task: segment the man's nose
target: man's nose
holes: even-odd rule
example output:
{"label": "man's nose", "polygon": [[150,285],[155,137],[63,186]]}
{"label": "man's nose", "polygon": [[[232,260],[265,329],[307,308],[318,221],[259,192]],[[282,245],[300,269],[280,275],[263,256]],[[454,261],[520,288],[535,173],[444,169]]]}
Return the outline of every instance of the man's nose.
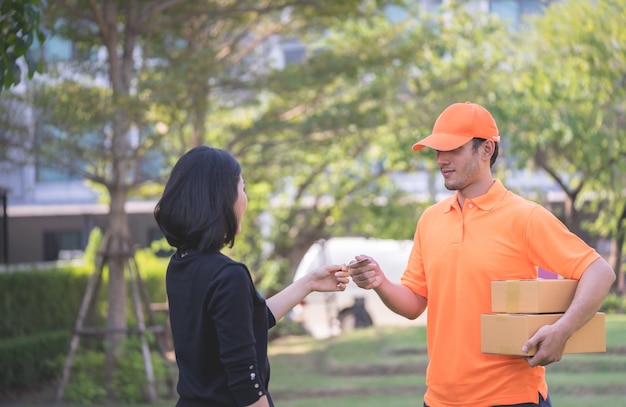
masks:
{"label": "man's nose", "polygon": [[448,152],[444,151],[441,151],[437,150],[436,154],[436,158],[437,162],[440,166],[449,162],[448,156],[449,158]]}

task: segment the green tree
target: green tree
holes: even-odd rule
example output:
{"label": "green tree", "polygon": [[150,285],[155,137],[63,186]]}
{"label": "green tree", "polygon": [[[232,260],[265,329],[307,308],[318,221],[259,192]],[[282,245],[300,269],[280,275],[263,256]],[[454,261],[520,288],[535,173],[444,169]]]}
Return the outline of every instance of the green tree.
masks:
{"label": "green tree", "polygon": [[19,64],[19,60],[23,57],[26,63],[27,75],[30,79],[38,69],[38,63],[31,49],[36,40],[41,44],[45,41],[45,36],[40,26],[40,22],[42,11],[40,0],[1,0],[0,5],[0,91],[19,83],[22,77],[22,69]]}
{"label": "green tree", "polygon": [[[410,195],[398,189],[392,178],[398,172],[432,167],[434,155],[418,155],[411,151],[411,144],[430,129],[439,111],[453,101],[470,99],[484,103],[489,98],[474,96],[489,86],[490,78],[503,56],[493,41],[504,36],[503,26],[490,16],[473,14],[455,5],[448,20],[441,20],[439,15],[424,15],[408,7],[405,21],[391,21],[380,13],[339,20],[319,39],[303,38],[312,47],[306,63],[288,67],[269,76],[262,94],[260,109],[249,115],[230,115],[231,119],[239,119],[230,126],[231,133],[209,133],[218,143],[226,137],[228,148],[242,158],[247,175],[264,195],[260,201],[269,203],[258,209],[271,219],[271,228],[265,233],[254,224],[244,228],[255,232],[243,237],[251,249],[262,235],[265,245],[271,249],[266,255],[252,256],[260,260],[251,267],[261,271],[264,286],[278,288],[289,282],[304,252],[316,240],[332,236],[351,235],[412,239],[416,220],[427,202],[414,200]],[[346,253],[347,258],[359,253]]]}
{"label": "green tree", "polygon": [[[624,129],[624,81],[626,77],[626,53],[622,46],[626,41],[622,27],[625,17],[626,3],[622,0],[608,0],[591,3],[584,1],[573,0],[548,6],[544,16],[537,19],[518,35],[523,47],[511,65],[504,83],[510,86],[507,93],[501,96],[499,111],[510,142],[509,146],[521,165],[530,162],[553,178],[565,194],[564,222],[575,232],[582,233],[585,229],[594,233],[600,232],[617,242],[614,268],[621,274],[624,245],[624,172],[626,133]],[[590,217],[596,221],[592,228],[583,220]],[[624,291],[623,275],[618,281],[618,290]]]}
{"label": "green tree", "polygon": [[[204,137],[206,118],[212,112],[209,108],[213,79],[218,80],[221,103],[242,88],[250,90],[252,80],[242,80],[242,74],[254,74],[256,46],[288,24],[282,20],[286,13],[294,13],[298,19],[332,18],[358,12],[360,1],[337,2],[331,0],[311,2],[290,1],[278,2],[238,1],[226,2],[195,2],[179,0],[125,1],[104,0],[100,2],[50,0],[45,22],[53,34],[70,40],[86,59],[73,62],[49,67],[50,75],[34,92],[32,101],[38,109],[36,133],[37,155],[41,161],[81,175],[104,188],[110,205],[109,220],[102,249],[106,258],[109,274],[107,296],[107,375],[111,377],[121,350],[120,346],[126,331],[126,290],[124,266],[132,250],[124,204],[140,185],[167,172],[167,163]],[[181,86],[192,98],[179,104],[168,104],[168,95],[175,100]],[[162,94],[159,89],[164,83],[171,86]],[[170,48],[159,46],[158,41],[164,41]],[[275,28],[268,31],[267,22]]]}
{"label": "green tree", "polygon": [[[425,16],[408,7],[404,22],[391,22],[382,14],[383,1],[258,2],[254,1],[211,2],[163,1],[96,2],[51,0],[47,22],[53,33],[71,39],[86,59],[77,64],[61,65],[32,99],[40,110],[37,131],[40,158],[78,173],[105,188],[112,208],[104,240],[109,269],[107,328],[115,333],[106,338],[112,345],[107,359],[116,360],[116,348],[126,328],[124,262],[131,248],[124,204],[142,183],[168,173],[169,164],[188,148],[201,143],[229,149],[241,160],[252,198],[246,227],[235,248],[237,256],[249,264],[268,291],[287,283],[305,250],[318,238],[344,234],[358,234],[380,237],[410,238],[420,209],[389,181],[394,172],[422,168],[434,157],[412,155],[410,145],[432,126],[436,114],[452,101],[470,99],[485,103],[490,96],[475,97],[489,83],[502,55],[495,40],[501,41],[502,26],[490,17],[455,8],[450,18]],[[275,70],[257,49],[278,34],[299,39],[309,46],[306,62]]]}

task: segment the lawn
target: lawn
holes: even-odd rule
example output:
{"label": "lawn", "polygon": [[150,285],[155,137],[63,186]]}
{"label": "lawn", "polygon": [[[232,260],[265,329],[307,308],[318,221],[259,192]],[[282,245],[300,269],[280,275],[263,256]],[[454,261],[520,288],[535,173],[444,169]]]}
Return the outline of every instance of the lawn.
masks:
{"label": "lawn", "polygon": [[[277,405],[281,407],[372,407],[377,406],[394,407],[421,406],[424,390],[424,372],[427,365],[425,327],[405,328],[369,328],[324,340],[319,340],[303,336],[284,337],[271,343],[270,352],[272,371],[270,389]],[[561,407],[626,406],[626,315],[608,315],[607,320],[607,353],[572,355],[565,355],[561,361],[548,367],[547,377],[553,406]],[[36,402],[11,404],[12,407],[39,407],[52,403],[40,400]],[[172,407],[176,400],[162,400],[149,406],[154,407]],[[104,407],[132,407],[116,403]]]}
{"label": "lawn", "polygon": [[[389,329],[367,329],[322,341],[299,337],[285,338],[272,344],[271,353],[273,369],[271,387],[274,397],[282,407],[299,407],[336,406],[371,407],[383,404],[387,407],[414,405],[421,405],[424,390],[424,373],[427,362],[425,340],[425,328],[420,327]],[[626,406],[626,315],[608,315],[607,320],[607,353],[594,354],[566,355],[560,362],[548,367],[547,378],[554,407]]]}

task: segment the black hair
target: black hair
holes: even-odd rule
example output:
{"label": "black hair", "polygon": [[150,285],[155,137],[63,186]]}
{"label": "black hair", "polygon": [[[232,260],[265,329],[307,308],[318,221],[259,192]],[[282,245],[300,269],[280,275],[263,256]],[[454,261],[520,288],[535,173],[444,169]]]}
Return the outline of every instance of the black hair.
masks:
{"label": "black hair", "polygon": [[[499,142],[494,142],[494,151],[490,159],[490,168],[491,166],[492,168],[495,163],[499,153]],[[481,144],[485,141],[487,140],[483,138],[474,137],[472,140],[473,143],[472,147],[474,152],[476,152]]]}
{"label": "black hair", "polygon": [[154,216],[158,225],[170,245],[182,251],[194,250],[216,252],[227,246],[233,247],[238,224],[234,206],[238,196],[238,185],[241,174],[241,165],[228,151],[202,146],[191,149],[183,155],[173,167],[163,193],[154,210]]}

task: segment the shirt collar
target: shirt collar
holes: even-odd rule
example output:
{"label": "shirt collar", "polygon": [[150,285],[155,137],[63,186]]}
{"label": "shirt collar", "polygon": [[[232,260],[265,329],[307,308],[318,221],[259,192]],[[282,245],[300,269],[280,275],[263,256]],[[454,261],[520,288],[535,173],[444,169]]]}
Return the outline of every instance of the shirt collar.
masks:
{"label": "shirt collar", "polygon": [[[486,193],[473,199],[465,200],[470,201],[483,210],[491,210],[502,200],[507,192],[508,192],[500,180],[495,179],[492,185]],[[453,196],[448,198],[448,204],[444,206],[444,212],[449,212],[454,206],[458,207],[458,192],[457,190]]]}

